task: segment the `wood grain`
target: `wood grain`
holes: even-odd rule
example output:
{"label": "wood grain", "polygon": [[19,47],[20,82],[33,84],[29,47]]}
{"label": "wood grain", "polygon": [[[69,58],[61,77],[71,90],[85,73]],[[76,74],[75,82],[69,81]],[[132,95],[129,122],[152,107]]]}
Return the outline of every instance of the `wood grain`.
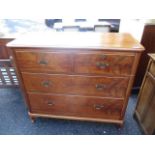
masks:
{"label": "wood grain", "polygon": [[141,53],[144,49],[139,43],[128,34],[102,33],[51,33],[54,35],[43,35],[39,37],[40,34],[31,37],[25,36],[8,44],[13,50],[16,67],[20,77],[21,84],[26,100],[30,117],[33,121],[37,117],[42,117],[71,119],[115,123],[122,125],[132,86],[137,67]]}
{"label": "wood grain", "polygon": [[65,48],[74,49],[102,49],[126,51],[135,51],[140,52],[144,50],[143,46],[139,44],[139,42],[133,38],[130,34],[126,33],[98,33],[90,32],[85,33],[81,32],[60,32],[42,33],[36,32],[38,33],[30,33],[22,37],[18,38],[7,45],[10,47],[31,47],[38,48],[42,47],[47,48],[54,48],[67,49]]}
{"label": "wood grain", "polygon": [[41,113],[46,114],[70,116],[87,117],[99,118],[114,119],[119,119],[120,117],[121,112],[123,103],[123,100],[119,99],[118,100],[112,99],[99,98],[95,97],[83,96],[73,95],[69,95],[47,94],[29,93],[28,95],[29,97],[32,110],[33,113]]}
{"label": "wood grain", "polygon": [[17,60],[21,71],[38,72],[52,73],[53,72],[70,73],[72,70],[72,56],[70,53],[66,52],[51,52],[47,51],[44,49],[39,49],[41,50],[37,50],[39,52],[36,52],[36,50],[27,50],[21,50],[17,52],[16,53]]}
{"label": "wood grain", "polygon": [[25,50],[21,49],[16,51],[16,55],[20,68],[21,71],[23,71],[41,73],[43,72],[48,73],[58,73],[87,74],[91,74],[122,75],[130,75],[133,65],[135,54],[131,54],[130,52],[122,53],[121,53],[117,51],[109,52],[111,51],[97,51],[79,50],[80,51],[65,49],[67,50],[47,50],[43,48],[41,49],[34,50],[30,49]]}
{"label": "wood grain", "polygon": [[6,44],[14,39],[3,39],[5,38],[1,39],[0,37],[0,59],[9,59],[10,54],[11,55],[10,50],[7,46],[6,48]]}
{"label": "wood grain", "polygon": [[87,95],[98,96],[109,97],[124,98],[126,93],[127,85],[129,81],[129,78],[121,77],[113,77],[93,76],[87,76],[67,75],[59,75],[50,74],[52,75],[46,74],[36,74],[22,73],[23,81],[25,85],[27,91],[32,92],[57,93],[61,93]]}
{"label": "wood grain", "polygon": [[84,53],[79,53],[75,55],[75,62],[74,60],[75,72],[78,73],[82,73],[97,74],[116,75],[130,75],[132,69],[134,58],[135,55],[129,54],[128,56],[128,53],[124,54],[122,54],[115,52],[111,52],[107,53],[103,51],[99,53],[91,53],[93,54],[82,52]]}

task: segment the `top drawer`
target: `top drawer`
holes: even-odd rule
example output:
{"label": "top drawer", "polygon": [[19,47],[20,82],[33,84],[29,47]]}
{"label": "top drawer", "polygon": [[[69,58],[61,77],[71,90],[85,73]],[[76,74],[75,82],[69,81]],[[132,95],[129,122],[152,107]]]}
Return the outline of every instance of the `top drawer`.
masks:
{"label": "top drawer", "polygon": [[96,74],[115,75],[130,75],[133,67],[134,57],[135,55],[132,53],[114,52],[116,51],[112,52],[108,51],[110,52],[105,52],[87,53],[82,53],[76,54],[74,62],[75,69],[74,67],[76,73],[83,73]]}
{"label": "top drawer", "polygon": [[44,50],[16,50],[16,56],[18,65],[21,71],[35,72],[40,73],[38,72],[45,73],[50,73],[54,72],[61,73],[70,73],[72,70],[72,60],[73,62],[72,56],[70,53],[66,52],[52,52]]}
{"label": "top drawer", "polygon": [[84,74],[91,74],[112,75],[130,75],[133,67],[134,57],[134,53],[127,52],[123,53],[124,52],[106,51],[95,51],[83,50],[85,51],[79,50],[56,50],[58,51],[47,50],[43,49],[41,52],[41,49],[37,50],[38,49],[33,50],[29,49],[25,50],[24,49],[22,50],[16,50],[16,54],[17,62],[21,71],[25,72],[24,71],[40,73],[63,73]]}

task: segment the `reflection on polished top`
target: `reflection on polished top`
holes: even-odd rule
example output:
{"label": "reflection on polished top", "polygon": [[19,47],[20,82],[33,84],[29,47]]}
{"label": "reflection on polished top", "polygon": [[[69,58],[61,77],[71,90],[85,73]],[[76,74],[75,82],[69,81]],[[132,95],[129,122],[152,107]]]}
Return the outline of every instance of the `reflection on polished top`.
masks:
{"label": "reflection on polished top", "polygon": [[6,46],[13,47],[39,47],[66,48],[71,48],[98,49],[108,49],[123,50],[127,50],[140,51],[144,50],[143,46],[139,44],[139,42],[133,38],[130,34],[126,33],[106,33],[88,32],[84,32],[86,33],[80,32],[41,32],[43,33],[36,32],[38,33],[30,33],[22,36],[7,44],[9,45]]}

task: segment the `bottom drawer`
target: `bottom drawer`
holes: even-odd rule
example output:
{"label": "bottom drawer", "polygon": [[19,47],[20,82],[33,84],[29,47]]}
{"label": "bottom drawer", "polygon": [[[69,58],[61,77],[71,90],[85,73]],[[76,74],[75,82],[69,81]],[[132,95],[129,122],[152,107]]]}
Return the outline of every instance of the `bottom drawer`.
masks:
{"label": "bottom drawer", "polygon": [[55,115],[60,116],[72,116],[79,117],[107,119],[120,119],[123,104],[123,100],[119,99],[107,99],[99,97],[90,97],[84,96],[70,95],[66,95],[44,94],[38,94],[30,93],[28,94],[30,102],[31,110],[32,113],[47,114]]}

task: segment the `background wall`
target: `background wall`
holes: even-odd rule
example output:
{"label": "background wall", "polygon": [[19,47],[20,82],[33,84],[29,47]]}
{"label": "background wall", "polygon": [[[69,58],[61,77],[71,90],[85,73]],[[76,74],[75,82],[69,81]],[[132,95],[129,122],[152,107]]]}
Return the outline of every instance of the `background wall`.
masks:
{"label": "background wall", "polygon": [[130,33],[134,36],[133,37],[139,41],[141,41],[141,39],[143,32],[144,26],[146,23],[150,23],[155,24],[155,19],[121,19],[120,26],[120,32],[125,32]]}

